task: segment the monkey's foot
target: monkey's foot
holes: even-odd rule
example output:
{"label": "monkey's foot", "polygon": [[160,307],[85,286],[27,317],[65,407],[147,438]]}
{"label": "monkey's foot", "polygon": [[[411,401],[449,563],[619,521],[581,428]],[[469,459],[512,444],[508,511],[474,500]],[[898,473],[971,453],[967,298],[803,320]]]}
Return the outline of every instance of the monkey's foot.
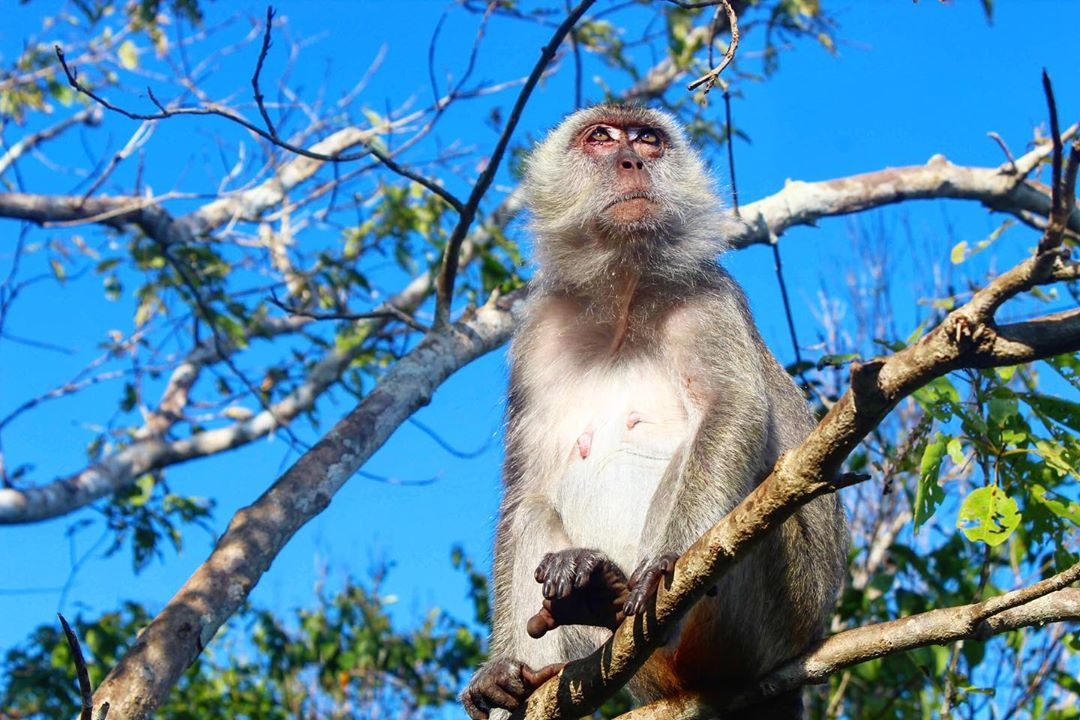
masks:
{"label": "monkey's foot", "polygon": [[484,664],[473,677],[459,698],[466,712],[472,720],[487,720],[491,711],[498,708],[513,711],[523,704],[531,693],[546,681],[560,672],[566,663],[557,663],[546,666],[536,671],[520,662],[509,660],[496,660]]}
{"label": "monkey's foot", "polygon": [[675,565],[679,555],[668,553],[654,559],[644,558],[632,575],[628,583],[630,591],[623,609],[625,615],[635,615],[644,611],[649,600],[654,597],[661,581],[666,579],[669,585],[673,577]]}
{"label": "monkey's foot", "polygon": [[614,629],[624,618],[622,610],[628,595],[628,586],[625,574],[612,560],[599,551],[575,548],[546,554],[534,574],[535,579],[542,584],[543,606],[528,622],[527,630],[532,637],[539,638],[559,625],[590,625]]}

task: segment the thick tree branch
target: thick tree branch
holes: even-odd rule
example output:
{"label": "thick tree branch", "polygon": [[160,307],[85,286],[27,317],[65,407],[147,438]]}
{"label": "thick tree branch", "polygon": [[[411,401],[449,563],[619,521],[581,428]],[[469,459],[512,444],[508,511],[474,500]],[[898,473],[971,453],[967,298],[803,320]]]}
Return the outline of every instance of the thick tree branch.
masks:
{"label": "thick tree branch", "polygon": [[504,342],[512,330],[511,307],[525,295],[521,291],[480,308],[453,324],[430,332],[413,351],[396,363],[358,405],[274,483],[256,502],[236,514],[212,553],[147,628],[95,692],[94,703],[110,702],[112,716],[129,719],[148,717],[184,671],[223,624],[242,603],[278,553],[298,529],[328,506],[332,497],[404,420],[429,402],[434,391],[451,373]]}
{"label": "thick tree branch", "polygon": [[[770,243],[770,237],[776,237],[795,225],[813,225],[823,217],[845,215],[906,201],[922,199],[956,199],[977,201],[991,210],[1008,213],[1024,219],[1028,213],[1048,218],[1051,210],[1051,196],[1037,185],[1010,171],[1008,165],[998,168],[956,166],[937,154],[925,165],[894,168],[820,182],[789,181],[780,192],[741,208],[740,213],[746,225],[730,242],[735,247]],[[1073,232],[1080,232],[1080,211],[1073,209],[1066,219],[1066,227]],[[1041,147],[1020,159],[1018,165],[1034,157],[1044,157],[1049,149]]]}

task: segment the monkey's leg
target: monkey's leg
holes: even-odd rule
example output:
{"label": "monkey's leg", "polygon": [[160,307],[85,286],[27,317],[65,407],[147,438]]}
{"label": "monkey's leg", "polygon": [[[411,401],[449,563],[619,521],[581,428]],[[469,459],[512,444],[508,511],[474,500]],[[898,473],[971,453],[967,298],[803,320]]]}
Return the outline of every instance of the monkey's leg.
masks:
{"label": "monkey's leg", "polygon": [[567,659],[557,634],[539,639],[532,639],[527,632],[527,625],[543,598],[535,577],[536,568],[546,554],[568,548],[570,542],[559,515],[545,498],[537,494],[504,500],[503,513],[496,532],[494,579],[495,599],[491,643],[491,659],[477,671],[461,695],[462,703],[472,720],[485,720],[492,711],[516,709],[544,681],[558,672]]}
{"label": "monkey's leg", "polygon": [[587,625],[615,629],[624,619],[623,607],[629,594],[626,576],[614,562],[600,551],[580,548],[574,548],[546,554],[534,573],[536,581],[542,583],[543,606],[529,621],[527,628],[531,637],[540,638],[556,627],[563,625]]}

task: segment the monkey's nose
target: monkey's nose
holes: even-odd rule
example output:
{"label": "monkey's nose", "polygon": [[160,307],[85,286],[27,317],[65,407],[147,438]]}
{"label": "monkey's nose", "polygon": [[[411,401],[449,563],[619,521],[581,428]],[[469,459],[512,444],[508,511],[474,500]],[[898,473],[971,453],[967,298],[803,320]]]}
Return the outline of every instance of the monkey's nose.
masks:
{"label": "monkey's nose", "polygon": [[618,152],[615,159],[616,167],[623,171],[630,171],[632,172],[644,170],[644,164],[642,158],[635,152],[627,147]]}

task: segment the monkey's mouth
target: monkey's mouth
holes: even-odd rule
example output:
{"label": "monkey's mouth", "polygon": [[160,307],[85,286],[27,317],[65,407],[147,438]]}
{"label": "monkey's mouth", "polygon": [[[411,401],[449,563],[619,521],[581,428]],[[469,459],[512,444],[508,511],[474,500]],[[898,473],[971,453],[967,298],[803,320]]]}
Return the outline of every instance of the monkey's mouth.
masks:
{"label": "monkey's mouth", "polygon": [[605,206],[603,213],[609,220],[621,225],[630,225],[652,220],[656,215],[658,204],[652,196],[645,192],[626,193]]}
{"label": "monkey's mouth", "polygon": [[628,193],[617,198],[606,205],[603,209],[605,212],[623,203],[635,201],[646,201],[651,203],[655,202],[651,196],[648,193],[640,192]]}

